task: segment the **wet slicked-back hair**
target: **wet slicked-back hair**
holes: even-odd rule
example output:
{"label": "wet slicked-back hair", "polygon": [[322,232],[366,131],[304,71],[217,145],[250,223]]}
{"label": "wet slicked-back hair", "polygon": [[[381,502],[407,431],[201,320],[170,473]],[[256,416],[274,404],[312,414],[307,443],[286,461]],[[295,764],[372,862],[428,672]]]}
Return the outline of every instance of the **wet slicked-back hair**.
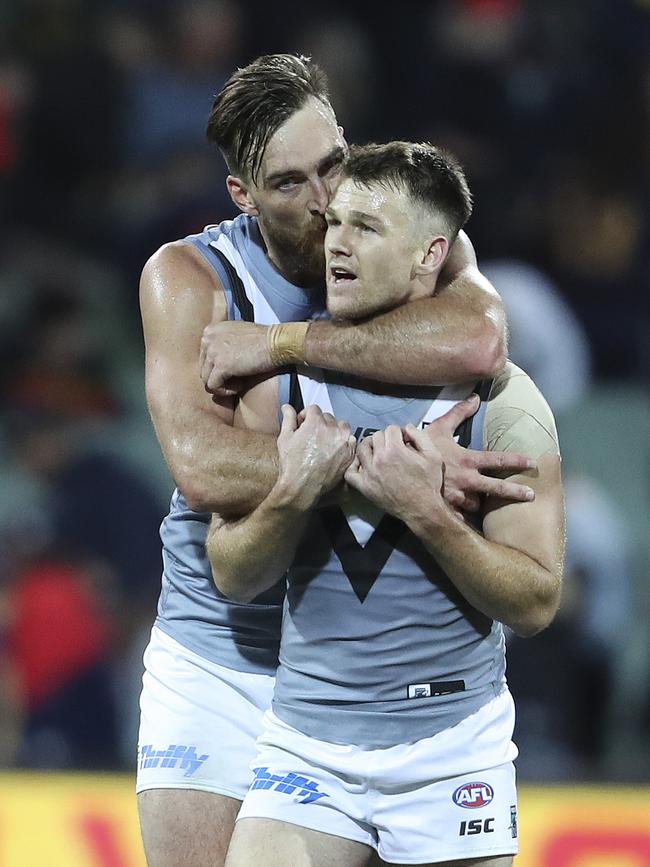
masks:
{"label": "wet slicked-back hair", "polygon": [[415,143],[396,141],[383,144],[371,144],[351,147],[343,168],[344,176],[364,186],[377,183],[397,191],[405,191],[413,201],[424,205],[429,211],[441,213],[447,222],[452,239],[465,224],[472,214],[472,197],[462,168],[451,154],[428,143]]}
{"label": "wet slicked-back hair", "polygon": [[261,56],[245,67],[237,70],[228,80],[214,101],[206,132],[208,139],[219,147],[231,173],[256,182],[266,146],[276,130],[312,96],[329,105],[328,77],[309,57],[287,54]]}

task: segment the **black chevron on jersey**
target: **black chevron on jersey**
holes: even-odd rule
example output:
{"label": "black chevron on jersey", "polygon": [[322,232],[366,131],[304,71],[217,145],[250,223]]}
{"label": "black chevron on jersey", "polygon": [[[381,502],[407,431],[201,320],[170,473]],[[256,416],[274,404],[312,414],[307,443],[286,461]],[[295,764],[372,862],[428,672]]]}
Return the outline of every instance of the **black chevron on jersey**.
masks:
{"label": "black chevron on jersey", "polygon": [[329,507],[319,510],[319,514],[328,532],[333,550],[337,555],[355,593],[362,604],[386,564],[399,539],[407,530],[406,524],[391,515],[384,514],[367,543],[363,546],[357,541],[344,513],[340,507]]}

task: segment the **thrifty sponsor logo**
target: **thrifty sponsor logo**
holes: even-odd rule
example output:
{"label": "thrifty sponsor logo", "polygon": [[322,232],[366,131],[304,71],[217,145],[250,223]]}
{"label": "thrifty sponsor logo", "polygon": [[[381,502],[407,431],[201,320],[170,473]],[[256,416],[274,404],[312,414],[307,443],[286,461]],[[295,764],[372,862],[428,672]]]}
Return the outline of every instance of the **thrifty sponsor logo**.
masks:
{"label": "thrifty sponsor logo", "polygon": [[301,804],[312,803],[330,795],[319,790],[317,782],[306,777],[292,772],[285,774],[270,774],[267,767],[254,768],[255,779],[251,785],[252,790],[260,789],[273,790],[279,793],[295,796],[294,800]]}
{"label": "thrifty sponsor logo", "polygon": [[164,768],[171,769],[178,768],[185,771],[184,776],[190,778],[205,762],[209,758],[209,754],[198,755],[196,746],[178,745],[170,745],[166,748],[157,749],[152,745],[144,745],[139,748],[139,768],[143,770],[155,768]]}

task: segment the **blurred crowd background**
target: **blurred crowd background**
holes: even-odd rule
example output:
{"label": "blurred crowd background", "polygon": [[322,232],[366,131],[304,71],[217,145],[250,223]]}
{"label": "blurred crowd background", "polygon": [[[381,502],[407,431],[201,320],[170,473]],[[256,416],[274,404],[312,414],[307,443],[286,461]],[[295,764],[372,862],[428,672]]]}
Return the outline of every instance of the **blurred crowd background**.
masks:
{"label": "blurred crowd background", "polygon": [[650,4],[645,0],[406,0],[400,3],[330,2],[325,5],[218,0],[4,0],[0,9],[0,615],[0,763],[1,767],[127,769],[134,767],[142,652],[155,611],[161,569],[158,531],[172,488],[148,419],[143,390],[143,355],[137,289],[141,266],[159,245],[235,214],[225,194],[223,163],[205,142],[204,130],[213,97],[232,70],[260,54],[287,51],[311,54],[329,73],[335,109],[350,141],[423,138],[451,148],[465,164],[477,205],[468,229],[485,272],[503,295],[511,322],[511,356],[536,379],[556,413],[564,454],[569,533],[566,589],[560,614],[548,631],[531,641],[509,640],[509,679],[518,704],[519,773],[522,780],[650,780],[650,397],[650,205]]}

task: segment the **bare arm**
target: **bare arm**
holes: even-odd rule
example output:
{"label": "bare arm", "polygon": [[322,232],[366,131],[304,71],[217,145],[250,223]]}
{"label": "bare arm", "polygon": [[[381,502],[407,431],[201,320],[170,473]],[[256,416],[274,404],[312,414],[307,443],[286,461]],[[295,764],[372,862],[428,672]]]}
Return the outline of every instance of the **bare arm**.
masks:
{"label": "bare arm", "polygon": [[[297,347],[297,357],[312,365],[342,371],[366,378],[399,384],[438,385],[491,377],[504,366],[506,349],[506,321],[501,299],[491,285],[479,272],[473,248],[465,233],[461,233],[455,243],[439,282],[439,287],[434,297],[418,300],[360,323],[318,321],[310,323],[303,346]],[[201,349],[202,375],[208,389],[217,393],[229,379],[268,371],[274,368],[268,343],[268,330],[265,326],[233,324],[211,324],[204,333]]]}
{"label": "bare arm", "polygon": [[321,497],[340,482],[354,455],[355,441],[347,424],[335,420],[330,414],[323,414],[317,406],[308,406],[301,424],[292,407],[284,406],[281,432],[278,437],[279,469],[278,479],[266,498],[248,516],[230,522],[215,514],[208,534],[207,550],[215,583],[223,594],[239,602],[248,602],[273,585],[288,569],[293,559],[311,510]]}
{"label": "bare arm", "polygon": [[210,321],[225,320],[227,313],[223,291],[212,271],[195,248],[181,242],[163,246],[147,263],[141,277],[140,296],[146,351],[146,394],[156,433],[172,476],[191,508],[197,511],[217,511],[240,514],[254,508],[270,490],[277,476],[277,454],[274,436],[233,429],[234,398],[214,398],[206,392],[199,374],[198,360],[202,331]]}
{"label": "bare arm", "polygon": [[347,482],[383,508],[400,518],[425,545],[461,593],[477,610],[508,625],[519,635],[530,636],[546,627],[551,621],[559,604],[564,548],[564,515],[559,455],[546,454],[539,457],[537,474],[527,473],[515,478],[536,491],[533,502],[506,504],[502,501],[490,501],[484,520],[484,537],[467,524],[460,514],[447,505],[442,496],[443,464],[441,455],[424,432],[408,428],[409,444],[405,443],[400,428],[390,428],[373,436],[373,442],[358,450],[357,460],[346,475]]}

